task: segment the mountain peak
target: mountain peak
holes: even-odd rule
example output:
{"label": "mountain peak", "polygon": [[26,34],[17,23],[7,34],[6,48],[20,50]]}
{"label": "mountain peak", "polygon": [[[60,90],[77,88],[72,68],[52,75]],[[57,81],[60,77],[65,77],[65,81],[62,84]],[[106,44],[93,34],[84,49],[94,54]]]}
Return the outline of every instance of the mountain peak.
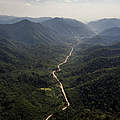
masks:
{"label": "mountain peak", "polygon": [[63,21],[65,19],[62,18],[56,17],[51,20],[58,21]]}
{"label": "mountain peak", "polygon": [[34,23],[26,19],[23,20],[22,20],[16,23],[17,24],[29,24]]}

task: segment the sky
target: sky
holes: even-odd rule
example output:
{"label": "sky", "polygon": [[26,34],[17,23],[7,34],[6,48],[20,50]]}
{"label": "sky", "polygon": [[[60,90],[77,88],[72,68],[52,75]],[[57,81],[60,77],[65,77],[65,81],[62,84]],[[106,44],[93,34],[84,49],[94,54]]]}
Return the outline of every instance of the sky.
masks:
{"label": "sky", "polygon": [[23,17],[29,16],[30,17],[61,17],[72,18],[77,19],[83,21],[90,21],[98,19],[107,18],[120,18],[120,0],[0,0],[0,15],[18,16]]}

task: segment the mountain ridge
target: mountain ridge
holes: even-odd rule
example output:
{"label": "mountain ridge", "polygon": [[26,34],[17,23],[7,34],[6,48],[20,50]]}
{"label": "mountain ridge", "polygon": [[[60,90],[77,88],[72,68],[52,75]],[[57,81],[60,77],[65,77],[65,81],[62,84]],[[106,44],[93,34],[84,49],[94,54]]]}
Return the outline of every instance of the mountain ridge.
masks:
{"label": "mountain ridge", "polygon": [[19,22],[25,19],[30,20],[32,22],[40,23],[46,20],[53,19],[50,17],[40,17],[36,18],[28,17],[24,17],[10,16],[4,15],[0,15],[0,24],[13,24],[17,22]]}
{"label": "mountain ridge", "polygon": [[88,23],[88,26],[92,29],[94,30],[92,31],[96,31],[98,33],[103,32],[105,30],[115,27],[120,27],[120,19],[118,18],[103,18],[105,19],[101,19],[96,21],[92,21]]}
{"label": "mountain ridge", "polygon": [[68,40],[74,41],[78,41],[83,40],[80,38],[84,37],[88,37],[92,35],[94,35],[94,33],[83,23],[73,19],[57,18],[53,18],[53,19],[43,22],[42,25],[45,25],[43,26],[47,27],[53,31],[54,31],[57,36],[61,37],[61,39],[66,39],[68,43],[70,41]]}
{"label": "mountain ridge", "polygon": [[49,34],[49,30],[47,30],[44,26],[39,23],[35,23],[28,20],[22,20],[22,21],[12,24],[0,24],[0,34],[1,32],[0,36],[6,38],[11,39],[13,40],[22,42],[30,44],[39,43],[41,42],[42,45],[44,41],[45,42],[47,43],[47,44],[55,41],[54,38],[52,38]]}

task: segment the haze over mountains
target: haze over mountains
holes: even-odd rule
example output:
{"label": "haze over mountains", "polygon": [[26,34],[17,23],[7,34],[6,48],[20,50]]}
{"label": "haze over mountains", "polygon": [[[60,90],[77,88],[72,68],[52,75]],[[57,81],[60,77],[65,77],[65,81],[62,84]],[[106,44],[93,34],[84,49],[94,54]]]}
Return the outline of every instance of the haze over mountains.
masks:
{"label": "haze over mountains", "polygon": [[[0,25],[0,29],[1,35],[5,35],[3,36],[5,37],[19,41],[21,39],[21,41],[24,40],[29,40],[29,43],[36,42],[38,41],[37,38],[40,39],[42,39],[42,37],[47,37],[45,38],[49,40],[52,39],[58,39],[58,41],[64,41],[65,43],[65,40],[70,41],[70,42],[77,39],[79,40],[80,38],[85,37],[93,36],[95,34],[83,23],[72,19],[54,18],[47,18],[43,20],[43,18],[39,18],[39,23],[33,22],[32,18],[17,18],[20,19],[24,19],[18,22],[16,21],[18,20],[14,20],[15,23],[11,24],[4,25],[6,24]],[[8,20],[7,17],[3,16],[3,20],[6,19]],[[11,23],[11,16],[9,16],[10,21]],[[33,36],[35,38],[36,40],[33,40]],[[14,18],[13,16],[12,21]],[[42,23],[41,21],[42,19]],[[1,21],[0,23],[2,23]],[[20,37],[24,37],[22,38]],[[49,43],[51,43],[50,41]],[[2,16],[1,17],[2,19]],[[42,43],[42,40],[41,41]]]}
{"label": "haze over mountains", "polygon": [[26,19],[26,20],[30,20],[32,22],[40,23],[46,20],[49,20],[53,18],[49,17],[42,17],[38,18],[24,17],[18,17],[12,16],[0,15],[0,24],[12,24],[18,22],[19,22]]}
{"label": "haze over mountains", "polygon": [[83,37],[88,37],[94,35],[94,33],[90,30],[88,26],[83,23],[73,19],[56,18],[55,18],[50,20],[49,20],[42,23],[44,26],[49,28],[57,34],[57,36],[61,36],[64,37],[60,39],[69,39],[67,40],[71,39],[75,39],[74,40],[78,39],[78,40]]}
{"label": "haze over mountains", "polygon": [[[87,24],[85,24],[79,21],[73,19],[57,18],[44,17],[42,18],[38,18],[22,17],[24,18],[9,16],[0,16],[0,24],[15,24],[19,32],[19,29],[21,28],[17,27],[17,22],[23,24],[21,23],[27,24],[27,22],[29,22],[29,26],[31,24],[31,26],[35,26],[35,22],[36,23],[39,23],[44,26],[42,26],[41,28],[39,24],[37,27],[37,24],[34,30],[35,35],[34,36],[37,36],[36,39],[38,38],[37,33],[43,27],[47,30],[43,32],[50,35],[44,35],[41,37],[50,36],[46,39],[60,39],[57,41],[64,41],[65,43],[65,39],[67,42],[71,42],[73,38],[75,41],[81,39],[81,40],[85,38],[93,37],[93,39],[97,39],[95,38],[97,37],[99,42],[103,42],[104,40],[105,39],[109,37],[112,38],[111,36],[105,37],[107,35],[105,35],[108,29],[109,32],[111,32],[110,35],[113,32],[117,34],[119,34],[119,32],[118,31],[114,31],[116,27],[117,30],[117,28],[119,29],[120,24],[120,20],[118,19],[113,19],[115,18],[109,19],[103,19],[96,21],[90,22]],[[7,33],[9,31],[11,32],[14,31],[14,27],[13,29],[10,28],[9,27]],[[97,32],[98,36],[94,37],[92,36],[95,36],[95,32],[96,34]],[[117,36],[116,36],[113,37],[115,38],[119,40]],[[4,29],[2,28],[7,29],[6,27],[2,27],[0,28]],[[10,27],[10,25],[6,25],[4,26],[8,26]],[[31,36],[29,40],[33,38]],[[0,31],[4,31],[6,30],[2,30]],[[39,33],[41,32],[43,34],[41,30]],[[9,33],[5,35],[7,36]],[[31,23],[30,23],[29,21],[31,21]],[[20,37],[17,38],[20,39]],[[27,26],[26,29],[28,28]],[[112,40],[114,41],[113,38]],[[114,28],[114,30],[112,29]],[[11,31],[10,30],[9,29],[11,29]],[[23,30],[25,30],[24,28]],[[21,32],[23,32],[22,30]],[[17,30],[16,31],[17,33]],[[94,40],[93,41],[94,43]]]}
{"label": "haze over mountains", "polygon": [[115,27],[105,30],[99,34],[89,39],[86,39],[87,44],[88,43],[99,44],[106,45],[110,45],[114,44],[118,42],[120,42],[120,28],[118,27]]}
{"label": "haze over mountains", "polygon": [[[46,119],[48,115],[53,114],[53,116],[49,119],[56,120],[119,120],[120,118],[120,95],[119,97],[120,89],[120,31],[120,24],[119,19],[104,19],[88,23],[88,24],[78,21],[74,19],[62,18],[53,18],[49,17],[37,18],[28,18],[30,17],[21,18],[10,16],[0,16],[0,120],[41,120]],[[70,51],[72,46],[74,47],[74,51],[66,64],[61,66],[61,71],[56,74],[62,83],[66,93],[68,99],[70,103],[70,107],[63,111],[62,112],[62,108],[65,107],[66,103],[58,84],[51,74],[53,70],[57,70],[57,65],[63,61]]]}
{"label": "haze over mountains", "polygon": [[30,21],[26,20],[22,20],[22,21],[12,24],[6,24],[6,25],[4,24],[0,25],[0,29],[1,37],[2,37],[13,40],[26,43],[29,44],[33,44],[41,42],[42,45],[42,42],[45,42],[46,44],[51,43],[51,42],[53,38],[51,38],[51,36],[49,34],[49,30],[45,29],[41,24],[34,23]]}
{"label": "haze over mountains", "polygon": [[120,19],[114,18],[110,18],[112,19],[103,19],[96,21],[89,22],[88,25],[92,30],[98,33],[103,32],[105,30],[115,27],[120,27]]}

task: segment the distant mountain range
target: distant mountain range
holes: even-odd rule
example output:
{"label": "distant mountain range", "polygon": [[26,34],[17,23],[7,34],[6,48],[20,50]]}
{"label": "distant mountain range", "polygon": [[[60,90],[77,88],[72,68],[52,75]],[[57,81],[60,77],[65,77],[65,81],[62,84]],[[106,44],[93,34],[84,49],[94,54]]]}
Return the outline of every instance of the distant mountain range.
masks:
{"label": "distant mountain range", "polygon": [[[10,22],[16,19],[16,17],[8,16],[0,16],[1,17],[0,21],[9,22],[6,24],[0,24],[0,41],[1,47],[0,45],[1,52],[0,61],[8,62],[9,61],[11,63],[18,63],[18,61],[28,61],[32,60],[33,56],[34,58],[38,55],[42,56],[42,60],[44,55],[46,59],[47,58],[46,53],[51,54],[47,57],[53,56],[53,51],[62,51],[63,48],[67,46],[65,45],[69,43],[74,43],[80,41],[81,39],[81,37],[88,37],[94,34],[84,23],[77,21],[73,19],[55,18],[51,19],[53,18],[44,19],[44,22],[40,23],[32,22],[32,20],[28,20],[28,19],[21,20],[18,22],[13,23],[9,24]],[[59,50],[55,49],[57,48],[62,48]],[[27,52],[30,52],[27,57]],[[22,54],[23,51],[23,56]]]}
{"label": "distant mountain range", "polygon": [[42,25],[38,23],[34,23],[30,21],[26,20],[22,20],[22,21],[12,24],[1,24],[0,27],[0,37],[6,38],[12,40],[22,42],[29,44],[39,43],[42,44],[42,43],[45,44],[49,44],[53,41],[53,37],[52,39],[49,33],[49,30],[47,29]]}
{"label": "distant mountain range", "polygon": [[55,18],[53,19],[42,22],[44,23],[41,24],[55,32],[56,35],[62,39],[66,39],[69,40],[73,39],[74,40],[79,40],[77,41],[81,40],[83,37],[87,37],[86,38],[94,35],[94,32],[91,31],[88,26],[81,22],[73,19],[57,18]]}
{"label": "distant mountain range", "polygon": [[[75,26],[79,27],[79,23],[81,22],[73,19],[60,18],[44,17],[33,18],[31,17],[18,17],[14,16],[0,15],[0,24],[12,24],[18,22],[19,22],[26,19],[27,20],[31,21],[32,22],[40,23],[45,22],[44,24],[47,23],[45,24],[49,24],[49,27],[53,27],[52,24],[54,23],[51,23],[51,26],[50,23],[47,21],[51,20],[51,22],[55,22],[55,21],[57,22],[59,21],[60,23],[60,20],[66,22],[67,20],[67,23],[72,24],[70,23],[75,24],[74,28]],[[114,18],[107,18],[98,20],[94,21],[90,21],[87,25],[86,23],[87,29],[91,30],[90,29],[95,32],[98,33],[99,33],[107,29],[109,29],[115,27],[120,27],[120,19]]]}
{"label": "distant mountain range", "polygon": [[[120,35],[118,34],[120,33],[119,29],[120,23],[120,19],[114,19],[116,18],[108,19],[103,19],[96,21],[90,22],[87,24],[85,24],[79,21],[73,19],[63,18],[54,18],[48,17],[36,18],[24,17],[4,16],[1,15],[0,18],[0,37],[1,37],[14,40],[16,41],[28,43],[30,44],[39,43],[44,45],[58,43],[72,43],[74,44],[79,41],[82,42],[87,42],[93,44],[111,44],[117,42],[119,42]],[[97,35],[94,33],[95,31],[97,34]]]}
{"label": "distant mountain range", "polygon": [[118,42],[120,42],[120,28],[118,27],[113,27],[113,28],[105,30],[99,34],[91,38],[86,40],[86,42],[92,44],[90,43],[95,44],[110,45],[114,44]]}
{"label": "distant mountain range", "polygon": [[[22,18],[18,18],[10,16],[1,16],[1,17],[0,21],[8,22],[6,23],[8,24],[0,24],[0,36],[3,37],[10,39],[17,40],[15,41],[20,41],[30,43],[36,43],[39,41],[43,42],[43,38],[45,40],[44,43],[47,39],[48,43],[51,43],[52,40],[54,40],[58,42],[70,42],[79,41],[83,38],[85,37],[86,38],[94,35],[94,32],[91,31],[88,26],[83,23],[73,19],[57,18]],[[9,24],[12,23],[14,24]]]}
{"label": "distant mountain range", "polygon": [[112,18],[108,19],[101,19],[97,21],[93,21],[88,23],[88,26],[94,31],[98,33],[100,33],[107,29],[110,29],[114,27],[120,27],[120,19]]}
{"label": "distant mountain range", "polygon": [[[22,18],[10,16],[0,16],[0,85],[0,120],[42,120],[48,117],[52,112],[53,114],[51,119],[64,120],[110,120],[120,120],[119,110],[120,111],[120,65],[120,34],[119,19],[105,19],[94,22],[89,23],[88,25],[81,22],[73,19],[61,18],[51,18],[47,17],[39,18],[32,18],[26,17]],[[57,64],[62,62],[67,54],[68,54],[72,46],[74,50],[68,61],[64,66],[61,66],[62,71],[59,74],[60,80],[62,83],[66,92],[67,97],[70,102],[70,107],[63,111],[62,112],[61,108],[66,105],[65,101],[56,81],[52,78],[51,72],[57,68]]]}
{"label": "distant mountain range", "polygon": [[0,24],[12,24],[18,22],[19,22],[26,19],[26,20],[30,20],[32,22],[40,23],[44,21],[52,19],[51,17],[42,17],[38,18],[26,17],[18,17],[12,16],[0,15]]}

